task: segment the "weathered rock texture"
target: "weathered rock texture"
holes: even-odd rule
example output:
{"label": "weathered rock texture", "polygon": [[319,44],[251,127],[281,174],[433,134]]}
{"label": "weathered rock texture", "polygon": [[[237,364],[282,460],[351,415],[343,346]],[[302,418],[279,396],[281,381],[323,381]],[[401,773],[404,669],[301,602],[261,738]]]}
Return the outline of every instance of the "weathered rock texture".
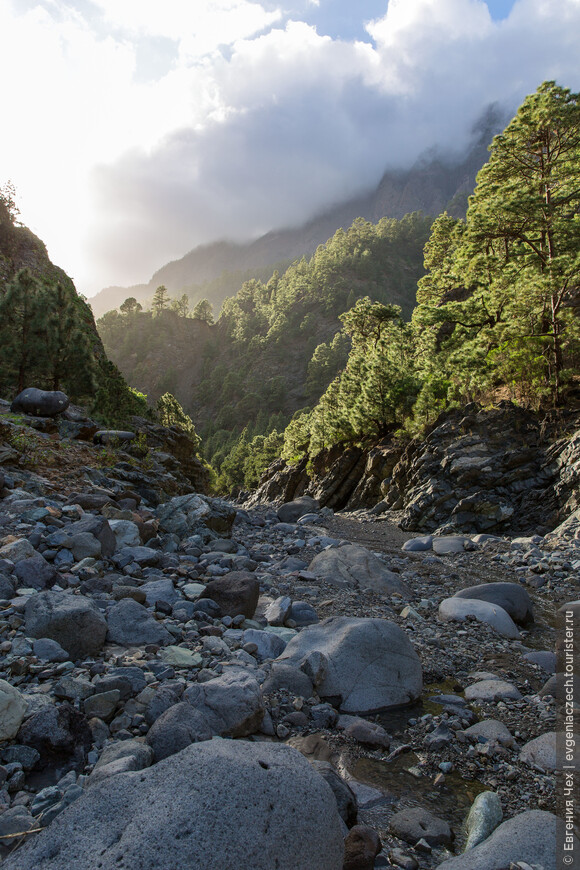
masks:
{"label": "weathered rock texture", "polygon": [[317,663],[315,667],[326,672],[316,687],[321,698],[332,698],[343,712],[368,713],[389,707],[409,703],[420,695],[422,687],[422,673],[420,661],[405,633],[395,624],[383,619],[338,617],[327,619],[317,625],[309,626],[289,642],[284,652],[275,662],[300,668],[308,674],[308,662],[313,667],[313,658]]}
{"label": "weathered rock texture", "polygon": [[211,870],[237,867],[267,870],[277,866],[286,870],[303,870],[308,867],[320,870],[341,870],[343,863],[343,843],[341,825],[334,796],[329,786],[299,752],[287,746],[214,740],[194,745],[146,770],[119,774],[92,786],[46,830],[5,862],[5,870],[62,870],[65,866],[77,870],[119,870],[166,870],[170,868],[201,867]]}
{"label": "weathered rock texture", "polygon": [[571,412],[555,412],[542,416],[504,401],[493,408],[484,410],[474,403],[441,416],[423,438],[413,440],[405,447],[385,441],[369,450],[356,447],[345,450],[338,447],[323,451],[311,460],[312,476],[308,475],[305,462],[289,467],[280,459],[266,473],[251,501],[286,501],[304,494],[312,495],[324,506],[352,509],[375,507],[376,512],[397,511],[402,529],[429,532],[449,523],[465,532],[488,532],[519,535],[546,533],[580,506],[580,436],[578,415]]}

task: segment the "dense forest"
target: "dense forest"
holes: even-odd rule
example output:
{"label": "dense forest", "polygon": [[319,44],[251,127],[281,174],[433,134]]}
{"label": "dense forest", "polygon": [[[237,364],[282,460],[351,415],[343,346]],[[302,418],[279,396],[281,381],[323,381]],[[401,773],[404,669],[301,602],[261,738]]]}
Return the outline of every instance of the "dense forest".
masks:
{"label": "dense forest", "polygon": [[130,388],[116,366],[107,358],[89,306],[77,293],[73,283],[63,270],[51,263],[43,243],[26,227],[19,223],[14,187],[9,182],[0,188],[0,395],[5,398],[13,397],[27,386],[34,386],[44,389],[65,391],[72,400],[83,404],[103,422],[113,424],[124,421],[130,414],[147,413],[146,398]]}
{"label": "dense forest", "polygon": [[105,348],[131,382],[153,400],[166,391],[173,393],[195,421],[204,441],[206,456],[218,471],[240,436],[251,440],[284,428],[296,411],[316,402],[347,359],[350,341],[340,333],[339,315],[366,295],[387,302],[395,299],[409,317],[413,308],[417,281],[423,273],[422,252],[429,235],[431,219],[415,213],[399,221],[385,218],[375,224],[359,219],[346,231],[340,230],[308,260],[303,257],[281,274],[275,271],[268,282],[246,281],[236,295],[226,300],[214,326],[211,306],[203,299],[189,313],[186,294],[172,300],[163,286],[158,288],[150,310],[144,311],[136,300],[128,298],[118,311],[107,312],[97,323]]}
{"label": "dense forest", "polygon": [[[279,454],[291,460],[336,443],[368,442],[397,433],[405,438],[420,431],[443,410],[473,400],[488,402],[507,397],[532,408],[560,405],[576,386],[580,360],[578,305],[580,269],[580,96],[549,81],[526,99],[504,132],[492,139],[489,160],[478,175],[465,220],[444,213],[434,219],[416,213],[399,220],[384,218],[375,224],[359,219],[318,248],[311,260],[303,259],[266,281],[246,281],[236,295],[226,300],[216,324],[206,304],[188,316],[185,299],[170,300],[162,287],[149,312],[130,300],[98,321],[105,346],[132,383],[143,388],[139,374],[157,394],[173,389],[198,426],[222,490],[255,485],[262,469]],[[152,362],[157,347],[159,356],[157,370]]]}

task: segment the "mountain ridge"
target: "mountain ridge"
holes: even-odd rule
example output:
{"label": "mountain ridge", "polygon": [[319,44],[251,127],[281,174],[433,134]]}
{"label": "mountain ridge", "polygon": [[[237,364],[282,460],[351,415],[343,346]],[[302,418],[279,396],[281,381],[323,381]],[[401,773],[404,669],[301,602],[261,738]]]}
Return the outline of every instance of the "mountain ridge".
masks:
{"label": "mountain ridge", "polygon": [[[297,227],[274,229],[256,239],[246,242],[220,240],[197,246],[182,257],[166,264],[156,271],[148,283],[126,287],[113,286],[105,288],[89,300],[96,318],[119,305],[130,295],[142,303],[152,297],[156,287],[162,284],[173,294],[188,293],[193,304],[206,296],[216,308],[245,281],[254,277],[265,281],[264,270],[273,271],[305,256],[311,256],[319,245],[323,244],[340,228],[347,229],[358,216],[376,223],[382,216],[400,219],[406,214],[418,211],[435,216],[446,210],[454,217],[465,216],[468,196],[473,192],[477,173],[487,159],[487,147],[493,136],[503,128],[506,116],[493,104],[483,114],[473,129],[470,143],[461,155],[444,155],[435,147],[426,152],[408,170],[386,170],[377,187],[350,199],[336,204]],[[236,288],[237,272],[240,280]]]}

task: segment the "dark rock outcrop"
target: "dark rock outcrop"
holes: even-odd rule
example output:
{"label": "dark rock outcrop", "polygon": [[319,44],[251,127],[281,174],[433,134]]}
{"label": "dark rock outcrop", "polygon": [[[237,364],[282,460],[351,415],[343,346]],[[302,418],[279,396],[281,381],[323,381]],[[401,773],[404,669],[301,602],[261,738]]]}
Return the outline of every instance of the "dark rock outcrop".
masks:
{"label": "dark rock outcrop", "polygon": [[578,415],[571,412],[551,412],[541,415],[504,401],[491,409],[483,409],[475,403],[442,415],[421,438],[414,439],[406,444],[383,442],[369,449],[336,447],[323,451],[311,459],[311,476],[306,472],[306,460],[295,466],[287,466],[281,459],[266,472],[251,502],[287,500],[299,494],[311,494],[324,506],[339,509],[373,508],[374,514],[397,511],[397,520],[403,529],[427,533],[446,526],[468,533],[484,532],[515,535],[542,534],[560,523],[580,506],[580,436]]}
{"label": "dark rock outcrop", "polygon": [[18,394],[14,399],[11,405],[11,411],[15,413],[22,413],[31,415],[37,417],[53,417],[65,411],[69,404],[69,399],[63,391],[46,391],[34,388],[27,388]]}

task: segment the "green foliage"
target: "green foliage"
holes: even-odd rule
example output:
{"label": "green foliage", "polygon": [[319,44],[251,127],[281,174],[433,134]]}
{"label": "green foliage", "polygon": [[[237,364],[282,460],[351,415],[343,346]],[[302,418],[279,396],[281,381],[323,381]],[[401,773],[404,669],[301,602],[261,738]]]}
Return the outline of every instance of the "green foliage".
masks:
{"label": "green foliage", "polygon": [[22,269],[5,285],[0,295],[0,390],[16,393],[31,385],[50,390],[65,389],[72,399],[79,399],[94,395],[97,364],[91,341],[90,329],[85,319],[86,309],[70,282],[57,282],[37,277],[27,269]]}
{"label": "green foliage", "polygon": [[208,300],[204,298],[197,303],[194,308],[191,315],[194,319],[198,319],[210,324],[214,324],[214,318],[212,305]]}
{"label": "green foliage", "polygon": [[132,416],[151,416],[147,403],[147,397],[136,390],[129,387],[117,367],[109,360],[105,359],[101,362],[99,374],[99,384],[94,401],[91,408],[91,412],[106,424],[111,426],[122,425]]}
{"label": "green foliage", "polygon": [[248,435],[248,430],[244,429],[222,461],[219,474],[216,481],[216,487],[218,491],[227,493],[245,488],[250,489],[257,485],[262,474],[273,461],[280,456],[284,441],[283,435],[274,428],[267,436],[258,435],[249,440]]}
{"label": "green foliage", "polygon": [[339,442],[349,442],[382,437],[400,426],[411,409],[419,388],[414,368],[412,333],[409,325],[404,323],[397,306],[385,306],[366,298],[358,301],[353,308],[341,316],[344,336],[350,338],[352,345],[345,368],[330,384],[310,414],[296,415],[285,431],[284,456],[291,458],[306,450],[311,455],[323,448]]}
{"label": "green foliage", "polygon": [[[464,401],[491,395],[496,388],[506,386],[513,398],[535,407],[548,403],[558,404],[576,365],[580,336],[578,320],[573,303],[580,286],[580,96],[547,81],[526,99],[504,132],[493,140],[489,162],[479,172],[475,194],[471,197],[465,225],[444,215],[435,222],[424,256],[428,275],[419,282],[418,305],[413,317],[418,347],[418,368],[427,383],[433,378],[449,382],[448,398]],[[417,412],[425,415],[425,391]]]}
{"label": "green foliage", "polygon": [[189,435],[195,446],[195,453],[198,454],[201,446],[201,439],[196,432],[195,427],[191,419],[185,412],[179,402],[170,393],[166,393],[158,399],[156,407],[157,415],[160,423],[165,426],[177,426]]}
{"label": "green foliage", "polygon": [[162,315],[164,311],[169,307],[170,297],[166,287],[164,285],[160,285],[155,291],[152,302],[152,309],[154,316],[158,317]]}
{"label": "green foliage", "polygon": [[307,368],[306,393],[311,400],[316,400],[324,391],[326,387],[346,364],[350,347],[350,341],[344,333],[338,332],[329,343],[323,343],[317,346],[314,351]]}
{"label": "green foliage", "polygon": [[52,465],[56,462],[52,451],[59,448],[54,444],[49,444],[41,439],[39,435],[33,432],[27,427],[20,428],[11,428],[4,433],[7,443],[18,452],[19,456],[18,462],[22,466],[34,468],[41,464]]}
{"label": "green foliage", "polygon": [[17,223],[20,212],[16,202],[16,188],[12,182],[9,180],[0,186],[0,223],[7,222],[13,225]]}
{"label": "green foliage", "polygon": [[187,317],[189,312],[189,298],[186,294],[182,294],[182,296],[177,299],[173,299],[170,304],[171,310],[175,312],[179,317]]}
{"label": "green foliage", "polygon": [[126,315],[129,317],[141,311],[142,311],[142,305],[133,297],[129,297],[118,307],[121,313]]}

